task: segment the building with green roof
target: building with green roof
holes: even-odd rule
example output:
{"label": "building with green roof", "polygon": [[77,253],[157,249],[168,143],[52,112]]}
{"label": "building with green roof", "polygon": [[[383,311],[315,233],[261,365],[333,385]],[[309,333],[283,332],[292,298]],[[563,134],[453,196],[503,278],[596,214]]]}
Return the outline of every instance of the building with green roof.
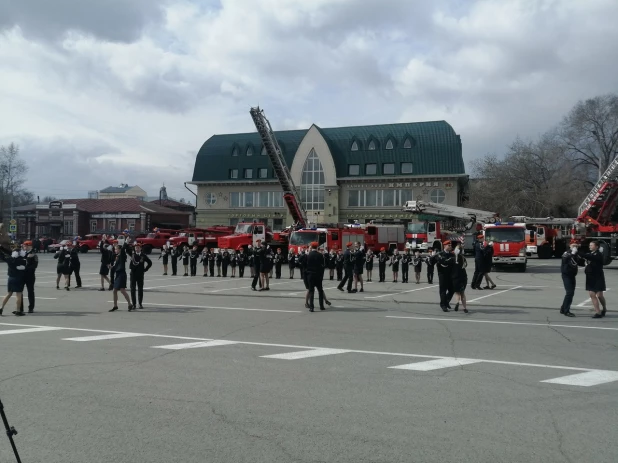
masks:
{"label": "building with green roof", "polygon": [[[334,128],[321,128],[315,125],[307,130],[276,131],[276,136],[310,221],[320,223],[384,221],[407,222],[413,218],[400,210],[406,201],[422,199],[461,206],[467,198],[468,179],[463,162],[461,139],[446,121],[425,122]],[[292,222],[282,198],[282,192],[258,133],[214,135],[205,142],[197,154],[192,183],[198,186],[197,225],[201,226],[258,220],[267,222],[273,229],[281,229]]]}

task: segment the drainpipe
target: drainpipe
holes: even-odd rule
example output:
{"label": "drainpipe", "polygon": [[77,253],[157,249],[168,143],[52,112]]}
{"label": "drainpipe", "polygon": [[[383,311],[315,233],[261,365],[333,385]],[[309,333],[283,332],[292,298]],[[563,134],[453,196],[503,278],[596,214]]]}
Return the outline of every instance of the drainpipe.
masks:
{"label": "drainpipe", "polygon": [[192,194],[195,196],[195,205],[194,220],[196,227],[197,225],[197,194],[187,187],[187,182],[184,182],[184,185],[187,190]]}

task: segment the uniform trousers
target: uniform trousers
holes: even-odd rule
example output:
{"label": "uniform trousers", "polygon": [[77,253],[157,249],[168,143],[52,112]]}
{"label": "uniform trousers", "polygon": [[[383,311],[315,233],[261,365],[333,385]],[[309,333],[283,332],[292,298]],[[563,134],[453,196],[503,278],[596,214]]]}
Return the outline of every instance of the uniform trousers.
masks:
{"label": "uniform trousers", "polygon": [[572,302],[574,297],[576,285],[576,277],[573,275],[568,275],[562,274],[562,279],[565,290],[565,294],[563,302],[561,308],[561,313],[568,313],[570,310]]}
{"label": "uniform trousers", "polygon": [[438,273],[439,281],[440,306],[440,308],[448,307],[452,298],[454,294],[453,289],[452,278],[450,274],[444,273]]}
{"label": "uniform trousers", "polygon": [[324,307],[324,297],[323,282],[322,273],[307,272],[307,280],[309,284],[309,304],[310,308],[314,309],[314,294],[316,289],[318,290],[319,306],[322,310]]}
{"label": "uniform trousers", "polygon": [[131,272],[130,277],[130,285],[131,297],[132,303],[135,308],[136,304],[136,288],[137,290],[137,302],[139,302],[139,305],[142,305],[143,297],[144,275],[143,273]]}

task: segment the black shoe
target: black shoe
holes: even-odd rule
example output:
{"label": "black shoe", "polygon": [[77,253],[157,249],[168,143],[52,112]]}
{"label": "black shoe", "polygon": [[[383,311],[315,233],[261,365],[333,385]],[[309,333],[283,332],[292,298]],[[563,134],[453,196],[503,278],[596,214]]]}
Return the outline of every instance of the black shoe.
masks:
{"label": "black shoe", "polygon": [[23,316],[26,314],[22,311],[14,311],[13,314],[17,316]]}
{"label": "black shoe", "polygon": [[68,286],[66,287],[65,288],[66,291],[70,291],[70,289]]}
{"label": "black shoe", "polygon": [[443,312],[449,312],[449,309],[446,307],[442,307]]}
{"label": "black shoe", "polygon": [[459,309],[459,303],[456,303],[454,308],[453,310],[457,312]]}
{"label": "black shoe", "polygon": [[119,307],[115,306],[110,310],[109,311],[109,312],[113,312],[118,310],[118,308]]}
{"label": "black shoe", "polygon": [[34,313],[34,309],[30,309],[29,308],[28,313]]}
{"label": "black shoe", "polygon": [[143,305],[141,304],[140,303],[138,308],[140,309],[144,309]]}
{"label": "black shoe", "polygon": [[564,314],[563,315],[565,314],[564,309],[561,308],[560,310],[560,314]]}
{"label": "black shoe", "polygon": [[101,288],[97,291],[106,291],[105,288]]}
{"label": "black shoe", "polygon": [[58,290],[61,288],[58,286],[55,288]]}
{"label": "black shoe", "polygon": [[358,292],[357,289],[352,289],[351,292],[353,293],[357,293]]}
{"label": "black shoe", "polygon": [[464,308],[463,311],[464,313],[468,313],[468,309]]}
{"label": "black shoe", "polygon": [[329,307],[330,306],[332,305],[330,301],[325,301],[325,305],[326,303]]}
{"label": "black shoe", "polygon": [[496,285],[494,284],[488,289],[492,289],[492,290],[496,288]]}
{"label": "black shoe", "polygon": [[600,313],[596,313],[590,318],[603,318],[603,317]]}
{"label": "black shoe", "polygon": [[129,312],[132,311],[136,310],[135,306],[130,304],[128,306],[128,310]]}
{"label": "black shoe", "polygon": [[323,311],[325,310],[325,307],[320,307],[320,310]]}
{"label": "black shoe", "polygon": [[314,308],[312,307],[309,308],[310,312],[314,312]]}
{"label": "black shoe", "polygon": [[310,307],[308,303],[305,303],[305,308],[310,309]]}
{"label": "black shoe", "polygon": [[603,308],[601,312],[601,316],[604,317],[605,317],[606,313],[606,308]]}
{"label": "black shoe", "polygon": [[344,289],[343,288],[338,286],[337,289],[340,291],[344,292]]}
{"label": "black shoe", "polygon": [[364,292],[364,289],[362,288],[358,291],[360,292]]}
{"label": "black shoe", "polygon": [[564,313],[565,316],[570,317],[575,317],[575,315],[574,314],[570,312],[568,312]]}
{"label": "black shoe", "polygon": [[252,286],[251,289],[253,291],[257,291],[256,287]]}
{"label": "black shoe", "polygon": [[471,285],[470,289],[471,288],[473,290],[477,289],[476,288],[476,286],[475,285]]}

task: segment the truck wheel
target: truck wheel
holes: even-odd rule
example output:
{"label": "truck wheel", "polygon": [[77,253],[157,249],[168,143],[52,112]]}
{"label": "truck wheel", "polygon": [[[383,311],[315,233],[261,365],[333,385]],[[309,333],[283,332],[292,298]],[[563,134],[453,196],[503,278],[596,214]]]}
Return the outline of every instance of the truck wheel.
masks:
{"label": "truck wheel", "polygon": [[80,252],[83,253],[87,253],[89,250],[88,246],[84,245],[83,244],[80,248]]}
{"label": "truck wheel", "polygon": [[537,248],[537,255],[538,259],[550,259],[552,256],[553,251],[550,244],[543,244]]}
{"label": "truck wheel", "polygon": [[150,245],[144,245],[143,248],[144,254],[148,255],[152,253],[153,247]]}
{"label": "truck wheel", "polygon": [[525,273],[527,268],[527,264],[525,262],[524,264],[520,264],[518,267],[518,272],[523,273]]}

